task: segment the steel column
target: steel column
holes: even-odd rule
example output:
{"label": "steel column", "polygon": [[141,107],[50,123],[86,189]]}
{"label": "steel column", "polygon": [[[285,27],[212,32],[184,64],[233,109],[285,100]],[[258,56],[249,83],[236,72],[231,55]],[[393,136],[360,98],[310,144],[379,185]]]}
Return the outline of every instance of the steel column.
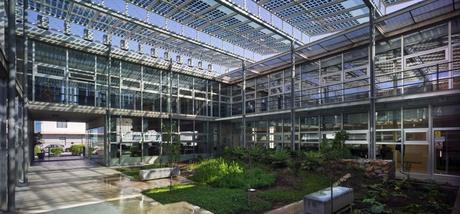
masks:
{"label": "steel column", "polygon": [[242,60],[242,73],[243,77],[242,96],[242,134],[242,138],[243,146],[246,147],[247,147],[246,131],[246,92],[246,73],[245,62],[246,61]]}
{"label": "steel column", "polygon": [[375,25],[374,27],[375,10],[373,7],[369,7],[369,65],[369,82],[370,86],[369,99],[370,106],[369,107],[369,136],[368,159],[375,159],[375,145],[376,147],[375,138],[375,130],[376,126],[375,119],[375,77],[374,65],[375,47]]}
{"label": "steel column", "polygon": [[105,155],[104,160],[106,166],[110,166],[111,164],[110,150],[111,150],[110,140],[111,126],[111,92],[111,44],[109,44],[108,47],[107,60],[106,64],[107,84],[106,105],[106,116],[105,120],[106,124],[104,132],[105,136],[104,151]]}
{"label": "steel column", "polygon": [[7,35],[7,40],[6,47],[7,45],[8,67],[8,113],[8,169],[7,178],[8,184],[7,211],[13,211],[15,208],[15,197],[16,175],[16,163],[15,159],[16,153],[16,145],[17,141],[16,136],[16,129],[15,131],[17,114],[16,103],[16,75],[17,77],[16,69],[16,22],[15,18],[16,4],[16,0],[8,0],[7,11],[8,20]]}
{"label": "steel column", "polygon": [[[172,114],[172,104],[173,100],[172,95],[172,79],[173,77],[172,72],[173,62],[171,57],[169,60],[169,98],[168,110],[169,116],[169,124],[170,136],[169,143],[172,144],[173,140],[173,133],[172,126],[173,128],[172,121],[173,123]],[[171,155],[170,153],[169,155]]]}
{"label": "steel column", "polygon": [[[0,211],[7,211],[7,187],[8,189],[7,180],[8,168],[7,161],[8,154],[7,145],[7,137],[0,137]],[[6,132],[7,110],[7,83],[6,79],[0,79],[0,136],[6,136]]]}
{"label": "steel column", "polygon": [[291,92],[290,90],[291,98],[290,102],[291,106],[290,116],[291,136],[291,150],[294,151],[295,151],[295,113],[294,109],[295,99],[295,92],[294,87],[295,81],[295,56],[294,43],[292,40],[290,46],[291,46],[290,50],[291,54]]}
{"label": "steel column", "polygon": [[28,73],[27,75],[28,69],[28,43],[26,26],[25,21],[27,18],[27,7],[28,1],[23,1],[23,15],[22,19],[23,19],[22,25],[23,31],[24,44],[23,51],[23,106],[23,149],[22,176],[22,180],[23,185],[28,183],[28,175],[27,175],[30,164],[30,160],[31,154],[30,152],[29,125],[28,108],[27,110],[28,102]]}

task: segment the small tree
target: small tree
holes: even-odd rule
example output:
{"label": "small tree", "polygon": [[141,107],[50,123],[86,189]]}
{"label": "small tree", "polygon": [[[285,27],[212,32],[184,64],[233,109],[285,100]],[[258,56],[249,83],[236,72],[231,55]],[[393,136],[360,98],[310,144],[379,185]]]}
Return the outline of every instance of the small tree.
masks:
{"label": "small tree", "polygon": [[[163,142],[167,142],[168,143],[163,144],[163,154],[167,154],[169,161],[169,166],[172,167],[177,167],[177,163],[180,159],[180,140],[178,137],[174,137],[172,127],[176,127],[176,123],[172,120],[170,124],[163,124],[162,127],[162,137]],[[169,177],[170,181],[169,187],[170,193],[172,190],[172,179],[174,169],[171,172]],[[161,157],[160,160],[161,162]]]}
{"label": "small tree", "polygon": [[163,144],[163,154],[168,156],[168,161],[170,166],[172,166],[176,164],[180,159],[180,139],[174,136],[173,132],[172,127],[175,127],[175,123],[174,121],[170,124],[163,124],[162,129],[163,142],[168,142]]}
{"label": "small tree", "polygon": [[336,148],[343,148],[345,144],[345,141],[348,140],[349,136],[347,132],[343,130],[336,132],[333,142],[333,147]]}
{"label": "small tree", "polygon": [[333,140],[323,139],[320,145],[320,153],[323,154],[326,160],[334,160],[346,158],[350,158],[351,156],[350,150],[346,147],[345,146],[345,142],[348,138],[348,134],[346,131],[342,130],[338,132],[337,131]]}

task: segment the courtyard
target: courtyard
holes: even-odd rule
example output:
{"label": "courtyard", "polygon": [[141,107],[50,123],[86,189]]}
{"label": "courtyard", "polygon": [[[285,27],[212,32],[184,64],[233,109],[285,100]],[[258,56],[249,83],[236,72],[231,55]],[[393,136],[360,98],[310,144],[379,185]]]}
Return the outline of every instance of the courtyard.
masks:
{"label": "courtyard", "polygon": [[454,0],[83,0],[0,0],[0,213],[9,213],[253,213],[281,214],[288,213],[459,213],[460,155],[460,1]]}

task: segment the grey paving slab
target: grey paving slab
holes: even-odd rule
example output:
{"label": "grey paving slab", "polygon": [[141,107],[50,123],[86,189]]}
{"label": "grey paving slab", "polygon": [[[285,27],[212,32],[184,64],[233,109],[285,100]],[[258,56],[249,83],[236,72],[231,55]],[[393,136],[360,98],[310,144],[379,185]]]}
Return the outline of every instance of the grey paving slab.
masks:
{"label": "grey paving slab", "polygon": [[[127,177],[122,175],[116,170],[106,167],[96,165],[86,160],[70,160],[66,161],[58,161],[42,162],[31,167],[29,173],[29,185],[24,187],[18,187],[16,195],[16,206],[19,213],[145,213],[159,204],[149,198],[142,196],[141,192],[146,189],[157,187],[169,186],[169,179],[164,179],[154,180],[146,182],[132,181]],[[172,182],[177,183],[184,183],[189,182],[186,178],[179,177]]]}

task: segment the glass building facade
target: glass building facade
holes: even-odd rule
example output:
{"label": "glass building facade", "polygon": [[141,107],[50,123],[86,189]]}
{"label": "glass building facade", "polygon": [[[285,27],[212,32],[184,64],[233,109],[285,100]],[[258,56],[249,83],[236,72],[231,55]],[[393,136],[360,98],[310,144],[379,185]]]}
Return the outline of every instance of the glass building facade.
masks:
{"label": "glass building facade", "polygon": [[[46,120],[87,122],[87,137],[86,156],[107,166],[141,165],[164,161],[165,144],[178,141],[182,160],[197,159],[222,153],[226,146],[258,146],[275,150],[318,150],[323,139],[333,139],[337,131],[344,130],[350,134],[346,143],[355,158],[394,160],[399,175],[408,173],[430,179],[447,178],[459,179],[460,170],[460,23],[458,2],[446,0],[415,2],[389,14],[371,15],[381,7],[369,5],[368,1],[298,2],[312,8],[314,19],[301,12],[290,12],[297,6],[259,1],[253,2],[257,7],[248,10],[246,2],[206,1],[187,1],[176,7],[174,2],[159,1],[146,4],[135,1],[121,0],[122,4],[106,1],[39,1],[18,1],[10,7],[0,6],[0,11],[9,16],[0,18],[1,28],[6,30],[0,36],[0,133],[8,138],[0,138],[0,166],[9,166],[1,168],[0,173],[9,179],[16,174],[19,182],[26,182],[33,149],[33,121]],[[361,15],[346,9],[328,10],[329,6],[343,6],[342,3],[353,3]],[[4,190],[10,181],[0,176],[0,189]],[[276,16],[266,9],[271,7],[278,11]],[[11,23],[15,27],[7,28],[8,17]]]}
{"label": "glass building facade", "polygon": [[[135,165],[152,163],[161,159],[164,143],[181,142],[180,151],[184,159],[203,157],[221,152],[225,146],[261,146],[272,149],[296,149],[311,150],[318,149],[322,139],[332,139],[337,131],[344,130],[349,133],[349,139],[346,143],[351,149],[354,156],[364,158],[393,159],[401,171],[428,174],[460,174],[457,168],[459,147],[457,142],[460,125],[450,118],[458,118],[459,103],[452,99],[443,99],[438,103],[434,98],[441,92],[445,98],[450,93],[457,98],[455,91],[460,89],[459,57],[460,43],[460,19],[456,17],[387,37],[377,37],[374,60],[376,109],[375,116],[375,144],[371,144],[369,101],[370,97],[370,84],[369,43],[363,43],[316,56],[284,67],[267,70],[259,74],[229,81],[188,71],[187,63],[169,60],[156,64],[129,56],[130,50],[125,50],[125,54],[87,50],[77,47],[60,45],[36,37],[28,39],[28,61],[26,70],[21,68],[22,63],[18,63],[19,81],[27,81],[28,100],[34,105],[52,104],[59,107],[76,107],[88,110],[94,117],[88,120],[88,142],[87,155],[107,165]],[[27,72],[26,79],[21,78],[23,69]],[[18,36],[18,45],[23,44],[23,38]],[[17,58],[21,62],[24,55],[19,53]],[[329,46],[334,46],[332,37]]]}
{"label": "glass building facade", "polygon": [[[345,130],[350,134],[347,143],[355,157],[369,158],[369,117],[368,104],[361,104],[369,99],[369,55],[368,44],[297,64],[292,86],[290,68],[277,70],[242,81],[229,83],[143,64],[58,46],[35,40],[31,40],[29,50],[30,67],[28,71],[29,101],[94,107],[106,110],[107,118],[101,117],[88,122],[89,156],[108,165],[127,165],[152,163],[162,156],[162,144],[172,140],[181,142],[181,153],[184,159],[218,153],[226,146],[258,145],[272,149],[289,149],[293,147],[307,150],[318,149],[321,139],[332,139],[337,131]],[[455,165],[460,160],[452,159],[458,152],[459,146],[454,141],[458,141],[459,124],[449,120],[449,115],[457,119],[460,106],[455,103],[438,106],[434,103],[420,102],[409,103],[391,100],[395,98],[460,89],[460,78],[458,56],[460,29],[460,19],[453,19],[436,25],[377,41],[375,49],[376,100],[377,98],[375,159],[392,159],[402,171],[421,173],[460,174]],[[295,118],[292,124],[287,111],[295,109]],[[241,123],[244,114],[246,125]],[[444,140],[448,134],[450,143]],[[294,97],[290,95],[294,86]],[[292,137],[291,128],[295,131]]]}

